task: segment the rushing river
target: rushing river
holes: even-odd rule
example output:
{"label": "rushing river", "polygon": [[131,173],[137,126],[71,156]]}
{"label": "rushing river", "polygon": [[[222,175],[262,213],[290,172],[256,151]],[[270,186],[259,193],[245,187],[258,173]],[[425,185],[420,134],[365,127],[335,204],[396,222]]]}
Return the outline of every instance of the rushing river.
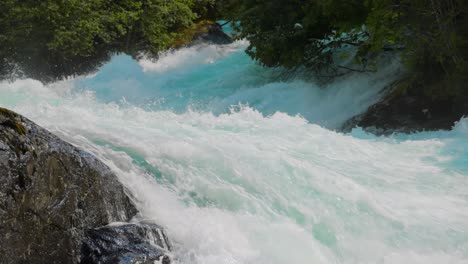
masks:
{"label": "rushing river", "polygon": [[385,63],[378,73],[349,76],[321,88],[311,82],[297,80],[279,81],[274,71],[264,69],[252,62],[243,51],[247,43],[239,41],[226,46],[196,46],[163,55],[157,62],[146,60],[137,62],[124,55],[116,56],[93,76],[81,77],[48,85],[30,79],[0,83],[0,106],[15,110],[68,141],[97,155],[113,169],[135,198],[142,218],[154,220],[165,227],[174,245],[174,258],[177,263],[231,263],[274,264],[343,263],[350,264],[379,263],[468,264],[468,119],[463,119],[450,131],[376,137],[357,128],[347,134],[335,131],[347,119],[362,112],[381,97],[381,89],[398,75],[398,63]]}

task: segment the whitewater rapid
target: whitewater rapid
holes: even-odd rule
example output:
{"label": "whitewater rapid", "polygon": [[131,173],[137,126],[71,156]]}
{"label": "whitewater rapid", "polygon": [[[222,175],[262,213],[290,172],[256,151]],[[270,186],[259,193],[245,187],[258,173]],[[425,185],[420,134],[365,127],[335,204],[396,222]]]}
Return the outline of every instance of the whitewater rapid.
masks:
{"label": "whitewater rapid", "polygon": [[347,119],[362,112],[381,97],[381,90],[398,75],[398,63],[388,63],[379,73],[350,76],[330,84],[324,89],[312,83],[298,80],[278,81],[273,71],[263,69],[251,61],[242,51],[248,43],[241,41],[225,46],[204,45],[185,49],[163,55],[159,61],[142,60],[138,63],[123,55],[116,56],[96,74],[46,85],[31,79],[0,83],[0,106],[15,110],[68,141],[96,155],[114,170],[134,198],[143,219],[153,220],[165,227],[174,245],[173,257],[176,263],[274,263],[343,263],[347,264],[376,263],[468,263],[468,119],[463,119],[450,131],[427,132],[410,135],[397,134],[387,137],[376,137],[358,128],[347,134],[334,131]]}

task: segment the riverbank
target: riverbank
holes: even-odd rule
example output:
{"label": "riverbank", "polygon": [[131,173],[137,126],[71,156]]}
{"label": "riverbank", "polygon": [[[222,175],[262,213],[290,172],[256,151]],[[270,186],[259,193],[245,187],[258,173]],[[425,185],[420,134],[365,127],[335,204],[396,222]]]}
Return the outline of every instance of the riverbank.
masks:
{"label": "riverbank", "polygon": [[372,105],[363,113],[351,118],[343,125],[342,130],[348,132],[355,127],[360,127],[372,133],[380,134],[403,133],[412,133],[424,131],[451,130],[459,120],[468,115],[468,106],[467,101],[460,98],[432,98],[414,89],[401,92],[396,91],[401,80],[396,81],[383,91],[385,94],[380,101]]}

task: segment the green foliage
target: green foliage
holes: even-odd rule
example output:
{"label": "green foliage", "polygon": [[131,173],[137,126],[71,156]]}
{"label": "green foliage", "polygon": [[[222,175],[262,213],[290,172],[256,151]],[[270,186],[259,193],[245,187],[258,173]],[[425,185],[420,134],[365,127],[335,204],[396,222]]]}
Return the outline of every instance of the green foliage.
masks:
{"label": "green foliage", "polygon": [[172,42],[171,46],[176,48],[181,47],[188,44],[192,41],[193,37],[197,35],[198,34],[207,33],[208,31],[208,26],[216,22],[214,22],[210,20],[202,20],[195,23],[183,30],[179,33],[177,38]]}
{"label": "green foliage", "polygon": [[468,92],[465,88],[468,56],[466,51],[468,47],[468,1],[460,0],[373,0],[367,2],[372,11],[367,19],[366,23],[372,35],[370,42],[375,51],[387,44],[397,43],[404,46],[402,58],[410,70],[413,85],[408,87],[423,89],[425,94],[434,98],[449,97],[454,97]]}
{"label": "green foliage", "polygon": [[192,5],[191,7],[193,12],[200,18],[206,19],[209,20],[214,20],[218,19],[221,15],[220,12],[221,8],[217,6],[218,0],[194,0]]}
{"label": "green foliage", "polygon": [[348,45],[359,45],[362,41],[362,32],[359,27],[364,24],[368,11],[362,0],[308,0],[304,1],[296,0],[259,1],[247,0],[227,0],[222,2],[227,10],[227,17],[232,20],[240,21],[235,27],[239,33],[239,38],[247,38],[250,42],[247,53],[264,65],[272,67],[280,66],[291,69],[301,65],[320,71],[333,65],[333,51],[340,47]]}
{"label": "green foliage", "polygon": [[191,26],[194,21],[208,15],[208,11],[214,3],[210,0],[90,0],[0,0],[1,9],[0,16],[0,60],[3,62],[0,67],[0,75],[5,75],[12,72],[12,65],[17,65],[29,76],[45,80],[94,70],[99,64],[107,60],[111,53],[124,52],[136,57],[142,51],[155,55],[162,50],[168,49],[179,36],[183,30]]}
{"label": "green foliage", "polygon": [[[247,52],[250,56],[266,66],[293,69],[303,66],[313,71],[315,75],[328,74],[335,77],[344,70],[366,69],[378,53],[384,50],[401,50],[401,55],[410,72],[410,84],[404,87],[423,90],[424,95],[436,97],[453,97],[463,93],[468,94],[465,84],[468,77],[468,1],[464,0],[278,0],[270,1],[248,0],[219,0],[220,6],[227,19],[238,22],[235,26],[240,38],[247,38],[250,42]],[[338,64],[344,59],[336,59],[345,56],[354,56],[356,64],[351,67]],[[342,54],[343,49],[351,54]],[[357,50],[349,47],[356,46]],[[342,56],[337,56],[340,51]]]}
{"label": "green foliage", "polygon": [[[92,71],[114,53],[124,52],[136,57],[142,52],[157,55],[160,51],[187,43],[193,34],[202,31],[207,20],[224,19],[233,21],[239,38],[247,38],[250,42],[247,53],[262,64],[271,67],[282,67],[293,70],[303,66],[319,75],[335,77],[344,72],[367,69],[375,56],[383,50],[401,49],[402,57],[410,72],[404,89],[421,89],[425,95],[436,97],[456,97],[461,94],[468,95],[465,85],[468,79],[468,1],[464,0],[240,0],[11,0],[0,0],[0,78],[12,73],[17,65],[29,76],[45,80]],[[354,58],[355,65],[339,65],[346,59]]]}

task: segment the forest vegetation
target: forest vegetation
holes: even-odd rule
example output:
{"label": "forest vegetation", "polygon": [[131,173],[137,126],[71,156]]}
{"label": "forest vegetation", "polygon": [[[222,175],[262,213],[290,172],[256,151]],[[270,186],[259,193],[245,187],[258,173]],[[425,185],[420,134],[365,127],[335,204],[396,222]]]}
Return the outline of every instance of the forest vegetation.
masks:
{"label": "forest vegetation", "polygon": [[[222,12],[234,21],[240,38],[247,38],[250,42],[247,52],[250,56],[266,66],[275,67],[279,66],[291,69],[306,67],[319,76],[337,76],[350,71],[366,71],[375,69],[375,59],[382,50],[392,51],[399,55],[408,70],[407,78],[399,84],[398,93],[407,89],[418,90],[421,96],[454,98],[467,93],[466,84],[468,80],[468,1],[462,0],[310,0],[306,1],[296,0],[261,1],[247,0],[226,0],[220,5],[228,12]],[[349,47],[355,47],[355,52],[347,55],[353,57],[354,66],[341,65],[334,54]]]}
{"label": "forest vegetation", "polygon": [[[409,91],[428,98],[436,98],[463,103],[468,94],[466,87],[468,76],[468,1],[462,0],[277,0],[271,1],[247,0],[45,0],[0,0],[0,61],[0,75],[4,78],[20,71],[26,75],[46,81],[94,70],[114,53],[126,53],[136,57],[142,53],[156,56],[160,52],[187,42],[196,24],[202,21],[224,19],[232,22],[238,38],[247,38],[251,44],[246,51],[250,56],[264,66],[279,67],[290,70],[305,68],[314,75],[334,78],[351,71],[375,71],[375,59],[383,50],[392,51],[401,58],[408,71],[395,92]],[[334,55],[342,49],[353,50],[346,55],[353,61],[352,65],[341,65]]]}
{"label": "forest vegetation", "polygon": [[173,46],[175,41],[181,38],[181,32],[203,17],[209,17],[212,0],[48,0],[38,1],[34,0],[0,0],[0,62],[0,76],[10,76],[19,70],[27,76],[45,81],[49,81],[66,76],[87,73],[108,60],[113,53],[125,53],[136,57],[141,52],[156,54]]}

